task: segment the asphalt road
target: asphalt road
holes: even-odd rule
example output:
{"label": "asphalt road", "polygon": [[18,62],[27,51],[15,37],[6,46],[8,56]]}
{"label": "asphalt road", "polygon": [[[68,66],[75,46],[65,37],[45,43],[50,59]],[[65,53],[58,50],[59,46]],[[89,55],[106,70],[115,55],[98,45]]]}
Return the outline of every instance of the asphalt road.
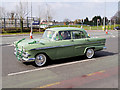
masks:
{"label": "asphalt road", "polygon": [[[86,59],[82,57],[76,57],[58,60],[54,61],[47,66],[41,68],[37,67],[35,67],[33,63],[24,63],[24,64],[17,61],[17,60],[13,53],[14,51],[14,47],[10,44],[14,43],[12,42],[18,39],[23,38],[23,36],[15,36],[3,37],[1,46],[2,48],[2,87],[5,88],[118,88],[118,54],[119,56],[118,49],[118,32],[116,31],[110,31],[108,35],[107,35],[102,31],[94,32],[90,31],[88,32],[92,37],[96,38],[97,37],[103,37],[107,38],[106,45],[107,49],[102,51],[96,52],[94,58],[90,59]],[[37,38],[40,35],[36,35]],[[30,36],[26,36],[24,37],[28,37]]]}

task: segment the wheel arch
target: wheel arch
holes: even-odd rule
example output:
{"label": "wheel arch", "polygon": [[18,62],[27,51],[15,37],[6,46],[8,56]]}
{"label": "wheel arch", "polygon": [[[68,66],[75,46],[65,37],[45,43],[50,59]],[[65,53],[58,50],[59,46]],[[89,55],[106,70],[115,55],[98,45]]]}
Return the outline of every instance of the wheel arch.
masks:
{"label": "wheel arch", "polygon": [[87,49],[95,49],[95,47],[86,47],[84,51],[84,55],[86,53]]}
{"label": "wheel arch", "polygon": [[52,59],[48,56],[49,55],[44,52],[40,52],[38,53],[33,57],[37,58],[35,57],[40,54],[43,54],[47,57],[45,58]]}

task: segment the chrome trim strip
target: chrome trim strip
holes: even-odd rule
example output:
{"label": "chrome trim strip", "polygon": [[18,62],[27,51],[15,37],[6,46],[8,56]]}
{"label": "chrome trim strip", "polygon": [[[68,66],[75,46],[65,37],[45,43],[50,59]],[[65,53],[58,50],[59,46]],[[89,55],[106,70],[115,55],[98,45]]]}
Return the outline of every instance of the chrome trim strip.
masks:
{"label": "chrome trim strip", "polygon": [[35,50],[48,49],[50,49],[58,47],[65,47],[72,46],[76,46],[85,45],[92,44],[105,43],[102,41],[95,41],[97,42],[92,42],[81,44],[76,44],[64,45],[59,46],[47,47],[40,48],[30,49],[30,51]]}
{"label": "chrome trim strip", "polygon": [[27,61],[31,61],[32,59],[32,61],[36,59],[34,58],[30,58],[28,59],[23,57],[22,60]]}
{"label": "chrome trim strip", "polygon": [[32,49],[29,51],[34,50],[38,50],[43,49],[47,49],[59,47],[63,47],[74,46],[74,44],[72,45],[64,45],[58,46],[48,47],[38,48]]}

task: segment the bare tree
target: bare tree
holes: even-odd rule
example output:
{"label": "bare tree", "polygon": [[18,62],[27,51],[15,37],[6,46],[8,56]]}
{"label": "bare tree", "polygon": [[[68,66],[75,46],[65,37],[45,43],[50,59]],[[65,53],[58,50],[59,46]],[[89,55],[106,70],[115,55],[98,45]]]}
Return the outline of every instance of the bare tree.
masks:
{"label": "bare tree", "polygon": [[27,9],[28,7],[28,6],[27,2],[19,2],[18,6],[17,4],[16,7],[16,13],[19,17],[23,19],[28,13],[29,13]]}
{"label": "bare tree", "polygon": [[2,18],[2,7],[0,7],[0,18]]}
{"label": "bare tree", "polygon": [[11,14],[13,14],[13,17],[16,13],[13,11],[7,11],[5,8],[1,7],[0,8],[0,18],[11,18]]}
{"label": "bare tree", "polygon": [[27,10],[28,6],[28,3],[26,2],[19,2],[17,6],[16,4],[16,15],[20,18],[20,22],[21,32],[23,31],[23,20],[28,13],[28,8]]}
{"label": "bare tree", "polygon": [[70,22],[71,21],[67,18],[66,18],[62,21],[66,22]]}
{"label": "bare tree", "polygon": [[0,16],[1,18],[5,18],[7,15],[7,13],[5,9],[6,8],[0,7]]}
{"label": "bare tree", "polygon": [[52,11],[50,5],[49,6],[46,2],[46,12],[45,16],[46,14],[46,19],[48,22],[52,20],[53,16]]}
{"label": "bare tree", "polygon": [[70,21],[68,18],[66,18],[62,21],[65,22],[66,25],[68,25]]}
{"label": "bare tree", "polygon": [[39,20],[41,23],[41,21],[44,17],[44,12],[41,5],[39,5],[38,8],[38,14]]}

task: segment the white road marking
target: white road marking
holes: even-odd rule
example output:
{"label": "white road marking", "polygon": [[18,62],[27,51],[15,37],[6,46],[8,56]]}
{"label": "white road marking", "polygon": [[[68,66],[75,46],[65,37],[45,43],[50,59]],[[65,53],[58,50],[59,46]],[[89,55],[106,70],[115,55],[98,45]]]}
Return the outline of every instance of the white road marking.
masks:
{"label": "white road marking", "polygon": [[13,73],[8,74],[8,76],[10,76],[22,74],[30,72],[43,70],[57,67],[69,65],[77,63],[80,63],[90,61],[97,60],[95,59],[85,59],[87,60],[78,61],[66,63],[57,65],[49,66],[35,69],[24,71]]}
{"label": "white road marking", "polygon": [[115,37],[113,34],[112,37]]}

